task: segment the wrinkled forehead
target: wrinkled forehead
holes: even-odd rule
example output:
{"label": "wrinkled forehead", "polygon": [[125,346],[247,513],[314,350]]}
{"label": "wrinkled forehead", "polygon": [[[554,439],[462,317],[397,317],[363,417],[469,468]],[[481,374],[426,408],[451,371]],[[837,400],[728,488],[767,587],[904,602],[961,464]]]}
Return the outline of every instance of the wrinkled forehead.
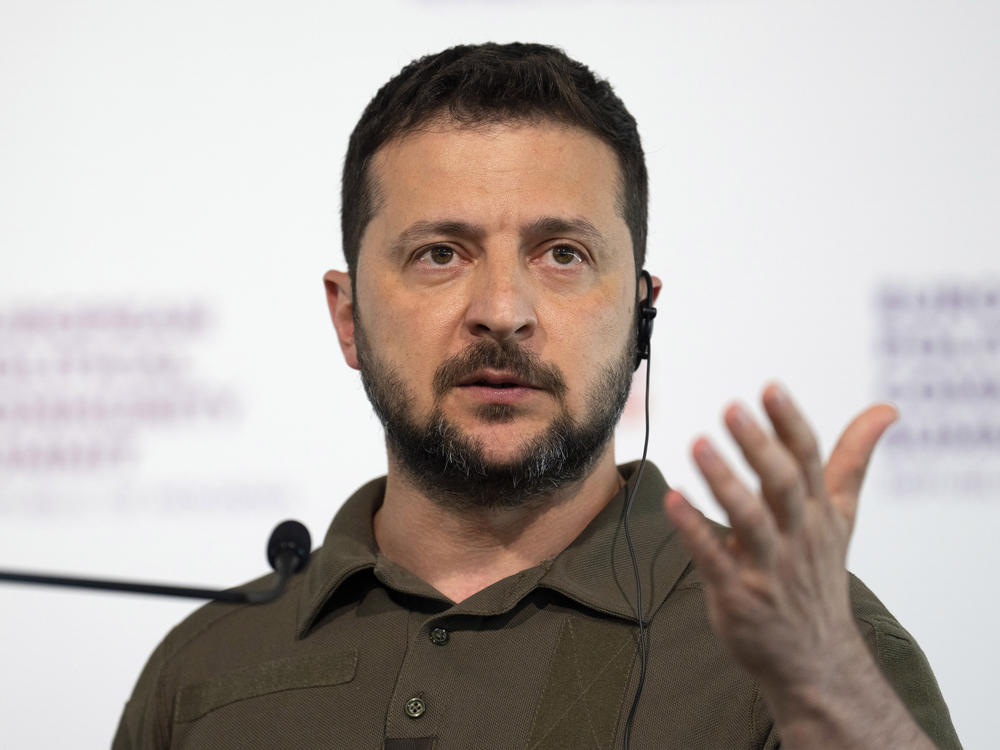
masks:
{"label": "wrinkled forehead", "polygon": [[440,117],[431,119],[385,143],[369,162],[367,178],[372,199],[372,220],[383,218],[388,207],[393,222],[447,218],[425,214],[441,212],[454,219],[460,212],[487,198],[489,207],[554,215],[592,215],[598,220],[624,222],[622,170],[616,153],[607,143],[583,128],[543,118],[525,118],[469,122]]}

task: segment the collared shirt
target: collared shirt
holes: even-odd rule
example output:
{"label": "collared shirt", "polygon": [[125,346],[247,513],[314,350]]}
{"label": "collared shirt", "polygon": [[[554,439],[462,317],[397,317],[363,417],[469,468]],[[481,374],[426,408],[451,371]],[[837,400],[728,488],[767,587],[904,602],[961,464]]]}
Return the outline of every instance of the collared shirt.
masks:
{"label": "collared shirt", "polygon": [[[629,482],[572,544],[555,558],[498,582],[456,604],[421,579],[379,554],[371,523],[384,495],[385,478],[366,484],[344,504],[307,568],[279,601],[262,606],[209,604],[176,627],[153,653],[127,705],[114,744],[115,750],[130,748],[346,748],[362,750],[468,750],[472,748],[621,748],[623,728],[639,678],[634,578],[620,518],[636,465],[620,469]],[[660,504],[667,486],[657,469],[648,463],[630,517],[630,530],[640,569],[643,609],[650,630],[648,672],[632,734],[632,748],[776,748],[780,744],[755,682],[727,656],[708,625],[702,585]],[[884,671],[918,720],[943,749],[960,747],[928,664],[916,644],[864,586],[852,578],[852,599],[859,624]]]}

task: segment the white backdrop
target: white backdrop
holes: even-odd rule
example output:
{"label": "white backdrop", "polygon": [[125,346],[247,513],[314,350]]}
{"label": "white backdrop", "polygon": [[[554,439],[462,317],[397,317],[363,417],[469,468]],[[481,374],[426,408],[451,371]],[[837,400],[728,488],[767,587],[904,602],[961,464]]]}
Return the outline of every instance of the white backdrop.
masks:
{"label": "white backdrop", "polygon": [[[337,507],[354,488],[384,469],[380,432],[354,373],[342,363],[325,307],[320,274],[339,266],[338,181],[347,135],[374,90],[414,57],[459,42],[529,40],[555,43],[611,80],[639,122],[651,169],[650,270],[666,279],[653,343],[652,456],[672,483],[710,505],[687,456],[691,439],[702,430],[724,442],[718,414],[733,396],[752,401],[772,376],[785,381],[809,413],[827,450],[852,415],[874,399],[894,397],[905,415],[874,460],[852,549],[851,565],[917,637],[929,656],[967,748],[986,748],[994,736],[988,678],[1000,671],[993,649],[1000,483],[1000,259],[998,255],[1000,3],[967,0],[559,2],[137,2],[0,1],[0,566],[226,586],[260,574],[267,533],[282,517],[301,517],[318,542]],[[106,747],[143,660],[165,631],[194,606],[185,602],[0,586],[0,747]],[[619,430],[619,459],[636,458],[642,439],[636,404]]]}

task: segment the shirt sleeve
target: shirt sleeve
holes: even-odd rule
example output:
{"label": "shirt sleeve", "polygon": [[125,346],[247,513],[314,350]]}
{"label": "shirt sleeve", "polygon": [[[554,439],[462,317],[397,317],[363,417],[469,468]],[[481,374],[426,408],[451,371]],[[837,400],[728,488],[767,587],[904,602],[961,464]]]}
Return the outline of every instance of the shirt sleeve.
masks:
{"label": "shirt sleeve", "polygon": [[170,721],[172,702],[163,689],[163,675],[166,659],[168,637],[150,656],[125,706],[111,746],[112,750],[168,750],[170,739]]}
{"label": "shirt sleeve", "polygon": [[861,581],[851,576],[851,596],[857,622],[879,667],[917,723],[941,750],[963,750],[952,722],[949,711],[927,658],[915,640]]}

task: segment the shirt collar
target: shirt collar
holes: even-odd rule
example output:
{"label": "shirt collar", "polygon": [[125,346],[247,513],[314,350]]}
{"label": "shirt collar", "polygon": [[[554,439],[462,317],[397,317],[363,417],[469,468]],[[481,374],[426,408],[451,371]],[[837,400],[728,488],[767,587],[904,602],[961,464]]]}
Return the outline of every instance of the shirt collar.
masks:
{"label": "shirt collar", "polygon": [[639,483],[629,516],[629,530],[642,584],[643,620],[648,620],[665,599],[690,563],[690,556],[680,541],[675,528],[664,513],[662,503],[669,486],[655,465],[647,461],[639,478],[637,474],[639,462],[622,465],[619,470],[627,483],[585,529],[554,561],[538,585],[552,589],[594,610],[628,619],[635,619],[636,583],[622,520],[626,500],[638,479]]}
{"label": "shirt collar", "polygon": [[326,534],[322,547],[313,553],[306,571],[299,600],[297,630],[298,637],[302,638],[307,634],[324,605],[347,579],[359,571],[375,567],[377,560],[377,550],[372,523],[374,515],[384,499],[386,480],[384,476],[369,482],[357,490],[342,506],[335,516]]}
{"label": "shirt collar", "polygon": [[[618,467],[627,483],[573,542],[553,560],[532,569],[538,586],[553,590],[593,610],[628,619],[635,618],[635,579],[621,519],[627,496],[635,484],[638,462]],[[332,521],[322,547],[313,554],[304,578],[298,609],[297,633],[300,638],[305,636],[326,604],[349,577],[365,569],[383,569],[378,577],[390,585],[402,569],[393,569],[379,557],[372,526],[372,518],[383,500],[386,480],[382,477],[365,484],[347,500]],[[676,536],[676,531],[663,512],[661,503],[668,486],[657,468],[647,460],[630,514],[629,528],[640,571],[644,619],[651,617],[689,564],[690,558]],[[408,588],[422,584],[428,592],[434,592],[431,587],[410,575]]]}

